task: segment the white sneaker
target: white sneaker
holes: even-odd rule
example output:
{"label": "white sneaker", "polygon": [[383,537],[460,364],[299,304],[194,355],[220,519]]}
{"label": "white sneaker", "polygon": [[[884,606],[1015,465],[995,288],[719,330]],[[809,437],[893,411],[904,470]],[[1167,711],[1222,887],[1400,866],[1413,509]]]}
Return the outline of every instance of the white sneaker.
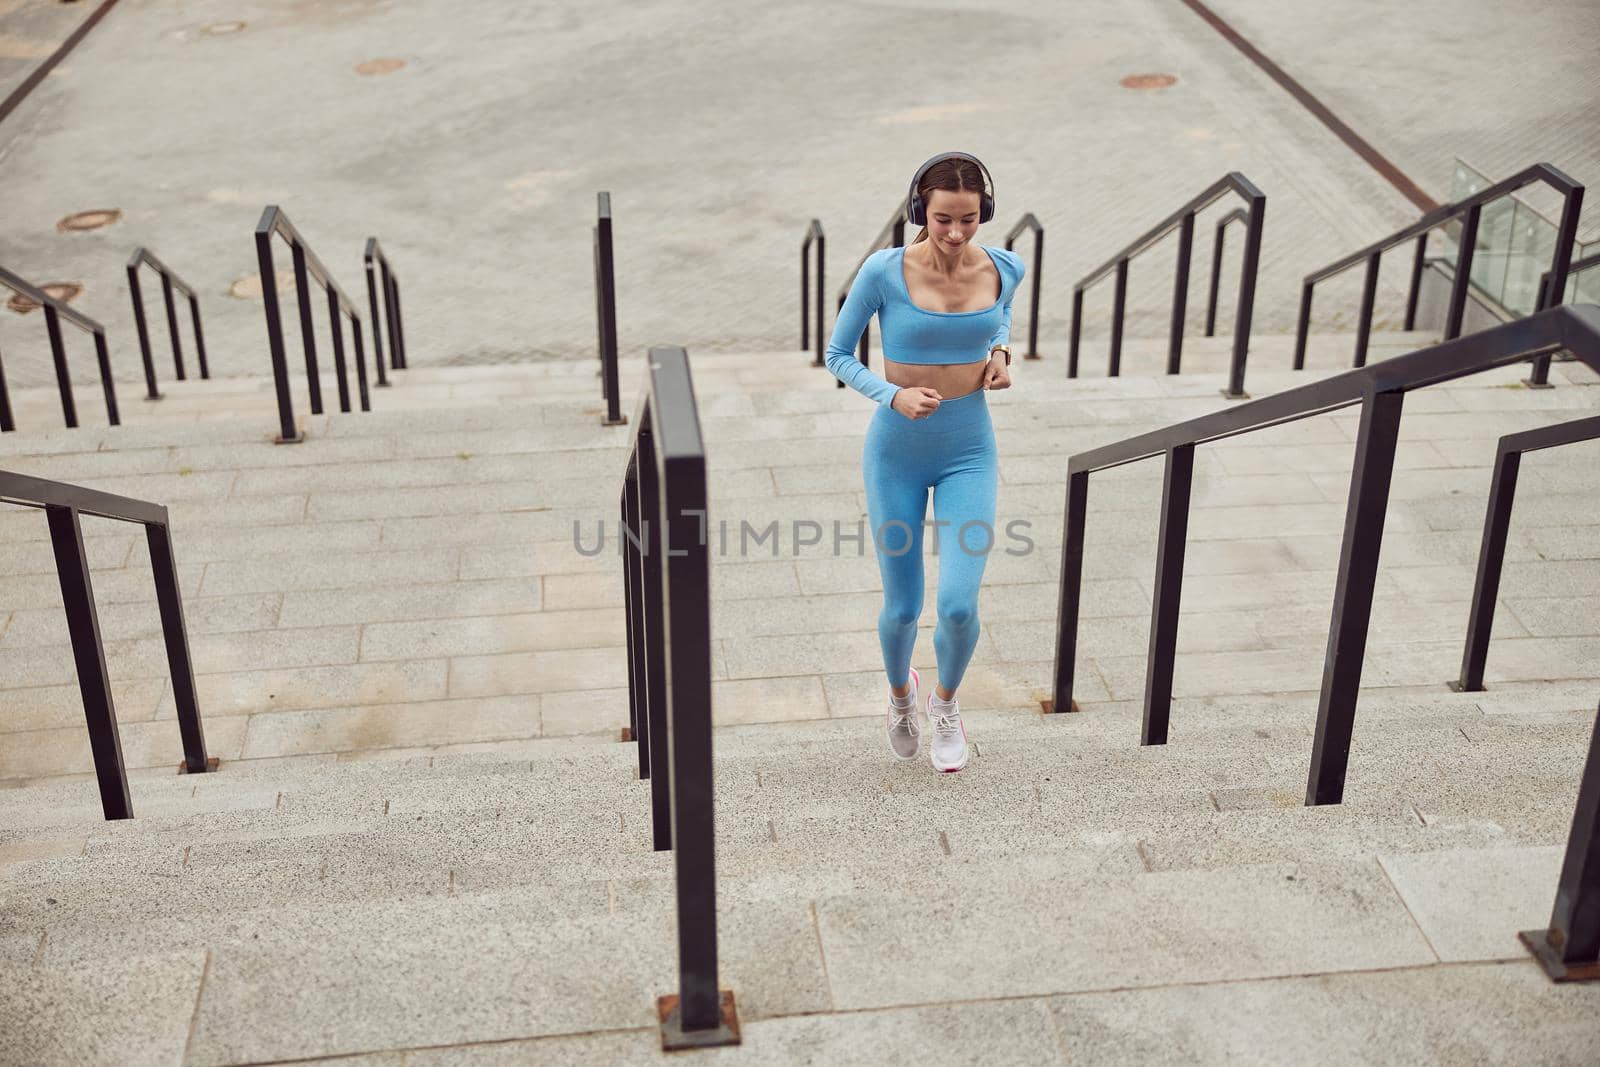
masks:
{"label": "white sneaker", "polygon": [[968,765],[969,750],[963,724],[960,716],[959,699],[954,699],[947,703],[939,699],[936,689],[930,691],[928,706],[929,723],[933,731],[933,738],[930,747],[930,760],[935,769],[942,772],[959,772]]}
{"label": "white sneaker", "polygon": [[899,760],[915,760],[921,752],[922,732],[919,720],[919,679],[916,671],[913,667],[910,671],[910,688],[909,699],[904,707],[897,706],[891,693],[886,712],[886,730],[890,750]]}

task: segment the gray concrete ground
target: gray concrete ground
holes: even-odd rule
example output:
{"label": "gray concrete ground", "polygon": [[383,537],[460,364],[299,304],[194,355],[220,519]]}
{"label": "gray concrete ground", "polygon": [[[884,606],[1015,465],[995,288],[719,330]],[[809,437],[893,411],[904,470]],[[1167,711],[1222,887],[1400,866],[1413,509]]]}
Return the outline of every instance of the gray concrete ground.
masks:
{"label": "gray concrete ground", "polygon": [[[1027,210],[1049,229],[1040,345],[1064,348],[1072,282],[1217,176],[1237,168],[1270,195],[1257,328],[1288,330],[1301,274],[1413,218],[1411,207],[1275,85],[1175,0],[1038,5],[719,3],[497,5],[124,1],[0,130],[0,261],[36,280],[83,282],[76,306],[110,325],[117,376],[132,383],[140,373],[121,263],[145,243],[201,288],[217,373],[259,375],[268,365],[260,300],[224,295],[257,271],[250,234],[265,203],[281,204],[358,301],[362,242],[375,233],[392,252],[407,289],[408,333],[417,362],[583,357],[594,350],[590,235],[597,189],[613,192],[617,221],[620,332],[624,351],[667,340],[697,351],[779,349],[795,343],[799,238],[809,217],[821,217],[831,238],[830,287],[836,287],[894,205],[916,163],[949,146],[979,152],[995,170],[1001,213],[982,238],[992,245]],[[1516,82],[1494,65],[1472,85],[1505,112],[1487,126],[1466,117],[1401,160],[1423,185],[1443,195],[1455,151],[1497,167],[1514,155],[1478,147],[1521,116],[1531,123],[1574,101],[1564,82]],[[1532,21],[1499,5],[1473,3],[1474,34],[1447,34],[1412,8],[1370,30],[1401,81],[1416,53],[1475,63],[1528,20],[1548,34],[1583,39],[1579,9],[1544,10]],[[1409,139],[1422,103],[1456,91],[1464,77],[1409,93],[1377,91],[1351,118],[1381,145]],[[1129,326],[1136,335],[1164,330],[1172,253],[1163,247],[1134,267]],[[0,314],[0,350],[17,385],[49,380],[43,330],[37,318]],[[1345,13],[1297,13],[1284,60],[1299,60],[1303,42],[1347,29]],[[1354,276],[1318,294],[1318,320],[1348,324],[1359,285]],[[118,207],[123,221],[89,233],[56,233],[63,215]],[[1150,71],[1178,77],[1168,89],[1126,90],[1118,79]],[[1385,279],[1379,324],[1399,315],[1398,267]],[[1091,331],[1103,331],[1110,291],[1090,296]],[[1580,174],[1568,142],[1535,142]],[[93,350],[73,337],[75,370],[85,375]],[[1190,307],[1198,322],[1204,279],[1197,270]]]}
{"label": "gray concrete ground", "polygon": [[[1600,7],[1587,0],[1554,0],[1515,7],[1476,0],[1422,0],[1399,7],[1381,0],[1359,0],[1312,10],[1311,5],[1260,0],[1207,0],[1208,5],[1288,72],[1429,193],[1442,200],[1448,192],[1448,159],[1459,156],[1500,180],[1534,162],[1549,160],[1592,188],[1600,179],[1600,69],[1591,44],[1600,34]],[[1600,235],[1600,211],[1590,194],[1581,232],[1591,240]],[[1529,201],[1550,209],[1551,198],[1530,190]]]}

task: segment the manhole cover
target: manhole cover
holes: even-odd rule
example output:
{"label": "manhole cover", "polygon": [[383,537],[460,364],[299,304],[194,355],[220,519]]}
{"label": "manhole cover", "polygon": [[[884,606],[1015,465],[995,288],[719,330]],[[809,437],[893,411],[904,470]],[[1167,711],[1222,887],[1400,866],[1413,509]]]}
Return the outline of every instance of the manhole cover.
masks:
{"label": "manhole cover", "polygon": [[[263,288],[259,274],[251,274],[236,280],[229,288],[228,295],[242,299],[258,299],[262,297]],[[279,294],[293,294],[295,290],[295,276],[292,266],[286,265],[275,270],[276,288]]]}
{"label": "manhole cover", "polygon": [[207,35],[220,36],[239,32],[246,28],[247,23],[240,20],[229,20],[210,24],[203,27],[201,32]]}
{"label": "manhole cover", "polygon": [[59,220],[56,225],[58,232],[69,232],[93,230],[119,221],[121,216],[120,209],[100,209],[80,212],[65,217]]}
{"label": "manhole cover", "polygon": [[[47,295],[61,302],[70,302],[83,291],[82,283],[66,282],[51,282],[38,287]],[[30,298],[18,293],[11,296],[6,305],[11,310],[20,314],[26,314],[38,309],[41,306]]]}
{"label": "manhole cover", "polygon": [[378,75],[390,73],[405,67],[405,61],[395,58],[380,58],[362,63],[356,66],[355,71],[361,75]]}
{"label": "manhole cover", "polygon": [[1119,84],[1126,88],[1135,89],[1152,89],[1169,87],[1177,81],[1175,76],[1163,73],[1130,74],[1120,79]]}

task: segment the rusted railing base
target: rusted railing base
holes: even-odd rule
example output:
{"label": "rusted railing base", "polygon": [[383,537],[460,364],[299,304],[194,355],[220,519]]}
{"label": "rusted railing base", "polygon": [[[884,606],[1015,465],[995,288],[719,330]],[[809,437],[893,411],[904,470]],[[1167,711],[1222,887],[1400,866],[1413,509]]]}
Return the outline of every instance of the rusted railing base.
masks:
{"label": "rusted railing base", "polygon": [[1600,980],[1600,961],[1578,962],[1563,962],[1560,951],[1550,944],[1547,930],[1532,930],[1519,932],[1519,939],[1530,951],[1552,980],[1559,982]]}
{"label": "rusted railing base", "polygon": [[721,991],[721,1017],[718,1027],[685,1032],[679,1024],[679,995],[671,994],[658,997],[657,1005],[663,1051],[731,1045],[740,1045],[742,1040],[733,991],[725,989]]}

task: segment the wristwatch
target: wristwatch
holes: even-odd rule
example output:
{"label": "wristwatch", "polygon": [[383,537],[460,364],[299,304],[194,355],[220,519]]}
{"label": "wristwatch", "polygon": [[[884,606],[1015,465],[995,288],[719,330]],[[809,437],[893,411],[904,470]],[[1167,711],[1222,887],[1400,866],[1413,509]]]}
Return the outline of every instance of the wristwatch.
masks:
{"label": "wristwatch", "polygon": [[1003,352],[1005,356],[1005,361],[1008,368],[1011,362],[1011,352],[1008,345],[996,345],[991,348],[989,354],[991,359],[995,352]]}

